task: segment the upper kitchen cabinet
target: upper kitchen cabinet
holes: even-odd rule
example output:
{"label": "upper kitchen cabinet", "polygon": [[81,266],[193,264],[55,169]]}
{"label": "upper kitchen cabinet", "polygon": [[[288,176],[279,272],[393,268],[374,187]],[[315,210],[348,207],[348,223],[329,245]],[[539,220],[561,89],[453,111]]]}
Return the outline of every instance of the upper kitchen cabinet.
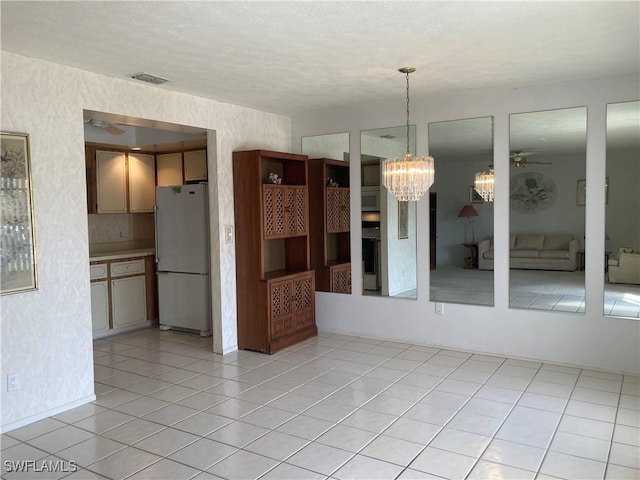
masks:
{"label": "upper kitchen cabinet", "polygon": [[157,186],[163,186],[180,185],[184,184],[183,177],[182,152],[157,155],[156,157],[157,179]]}
{"label": "upper kitchen cabinet", "polygon": [[[137,153],[127,153],[120,151],[97,150],[93,147],[88,146],[86,150],[87,154],[87,187],[88,209],[89,213],[135,213],[152,212],[155,201],[155,160],[153,155]],[[95,174],[91,171],[95,169]]]}
{"label": "upper kitchen cabinet", "polygon": [[207,165],[206,150],[198,150],[192,151],[184,152],[183,156],[184,160],[184,178],[185,182],[198,181],[207,181]]}
{"label": "upper kitchen cabinet", "polygon": [[128,155],[129,202],[129,211],[133,213],[146,212],[153,212],[155,200],[155,160],[153,155],[137,153]]}
{"label": "upper kitchen cabinet", "polygon": [[97,213],[123,213],[127,212],[127,179],[126,154],[120,152],[102,151],[97,151],[95,157],[96,173],[97,195],[97,204],[96,202]]}

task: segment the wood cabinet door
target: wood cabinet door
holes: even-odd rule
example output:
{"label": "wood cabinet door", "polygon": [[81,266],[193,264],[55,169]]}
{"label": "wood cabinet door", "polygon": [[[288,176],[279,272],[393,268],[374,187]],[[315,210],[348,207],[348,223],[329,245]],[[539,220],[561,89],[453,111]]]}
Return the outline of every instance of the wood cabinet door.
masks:
{"label": "wood cabinet door", "polygon": [[96,169],[97,191],[97,213],[127,213],[126,169],[126,158],[124,153],[107,151],[96,151]]}
{"label": "wood cabinet door", "polygon": [[133,324],[146,321],[146,280],[144,275],[112,280],[111,283],[113,326],[114,328]]}
{"label": "wood cabinet door", "polygon": [[192,181],[207,180],[207,167],[206,150],[199,150],[195,151],[183,152],[184,160],[184,177],[185,181]]}
{"label": "wood cabinet door", "polygon": [[144,212],[153,212],[155,201],[155,159],[153,155],[136,153],[134,154],[129,154],[129,211],[133,213]]}
{"label": "wood cabinet door", "polygon": [[263,235],[265,239],[285,238],[287,232],[286,228],[284,215],[285,203],[285,187],[281,185],[263,185]]}
{"label": "wood cabinet door", "polygon": [[350,231],[350,193],[348,188],[338,187],[326,187],[326,233],[338,233]]}
{"label": "wood cabinet door", "polygon": [[315,312],[314,291],[315,289],[313,273],[309,273],[305,272],[292,280],[292,296],[291,300],[292,306],[291,308],[293,313],[295,325],[295,329],[299,329],[311,325],[315,322]]}
{"label": "wood cabinet door", "polygon": [[287,195],[288,203],[285,208],[286,214],[292,217],[287,221],[288,229],[288,235],[293,236],[306,235],[308,231],[308,217],[307,194],[307,186],[287,186]]}
{"label": "wood cabinet door", "polygon": [[350,263],[338,265],[330,267],[330,291],[337,293],[351,293],[351,270]]}
{"label": "wood cabinet door", "polygon": [[109,311],[108,288],[108,281],[92,282],[90,289],[91,295],[92,328],[94,333],[101,332],[109,329]]}
{"label": "wood cabinet door", "polygon": [[182,153],[173,153],[171,154],[156,155],[157,181],[157,186],[183,185]]}
{"label": "wood cabinet door", "polygon": [[291,280],[277,281],[269,282],[268,286],[269,304],[269,331],[270,339],[277,339],[293,331],[292,301],[291,303],[293,284]]}

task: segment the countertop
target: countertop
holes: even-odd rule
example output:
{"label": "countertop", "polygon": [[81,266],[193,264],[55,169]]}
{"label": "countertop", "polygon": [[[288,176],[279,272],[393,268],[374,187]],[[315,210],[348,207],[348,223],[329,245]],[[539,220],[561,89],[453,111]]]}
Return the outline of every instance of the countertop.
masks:
{"label": "countertop", "polygon": [[134,249],[111,252],[109,252],[90,254],[90,262],[113,260],[125,258],[151,256],[155,256],[155,249],[153,248]]}
{"label": "countertop", "polygon": [[112,242],[110,243],[89,244],[89,256],[91,262],[113,260],[125,258],[152,256],[156,255],[154,245],[150,245],[146,242]]}

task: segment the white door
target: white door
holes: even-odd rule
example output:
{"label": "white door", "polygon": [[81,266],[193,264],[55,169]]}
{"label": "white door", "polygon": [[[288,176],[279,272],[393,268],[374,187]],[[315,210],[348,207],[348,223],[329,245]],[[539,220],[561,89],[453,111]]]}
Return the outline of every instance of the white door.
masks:
{"label": "white door", "polygon": [[211,332],[211,310],[209,276],[205,275],[158,272],[159,324],[167,326],[185,328],[200,331],[203,335]]}
{"label": "white door", "polygon": [[141,212],[153,212],[153,208],[155,203],[155,159],[153,155],[143,154],[135,153],[137,154],[129,154],[128,160],[129,160],[128,170],[129,176],[129,211],[134,213]]}
{"label": "white door", "polygon": [[96,158],[97,196],[98,213],[126,213],[127,209],[126,198],[126,160],[125,153],[104,151],[96,151]]}
{"label": "white door", "polygon": [[113,324],[114,328],[131,325],[137,323],[146,321],[146,286],[145,275],[113,280],[111,281],[112,297],[112,306]]}
{"label": "white door", "polygon": [[156,155],[157,179],[157,185],[162,186],[179,185],[183,184],[182,155],[181,153],[174,153],[170,154]]}
{"label": "white door", "polygon": [[109,316],[108,293],[108,286],[107,281],[97,282],[91,283],[91,301],[92,323],[92,328],[94,333],[100,332],[109,329]]}
{"label": "white door", "polygon": [[204,184],[164,187],[157,187],[156,192],[156,254],[159,271],[206,274],[209,270],[209,242],[208,203],[207,188]]}

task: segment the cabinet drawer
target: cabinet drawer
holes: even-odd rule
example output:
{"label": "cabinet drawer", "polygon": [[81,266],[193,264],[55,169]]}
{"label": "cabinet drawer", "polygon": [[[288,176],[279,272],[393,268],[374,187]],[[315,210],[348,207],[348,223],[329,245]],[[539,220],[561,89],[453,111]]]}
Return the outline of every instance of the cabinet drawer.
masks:
{"label": "cabinet drawer", "polygon": [[107,277],[107,263],[103,264],[90,265],[90,279],[92,280],[103,279]]}
{"label": "cabinet drawer", "polygon": [[111,277],[116,277],[128,275],[140,274],[145,272],[145,263],[144,259],[138,259],[140,260],[135,260],[113,263],[110,266],[110,273]]}

